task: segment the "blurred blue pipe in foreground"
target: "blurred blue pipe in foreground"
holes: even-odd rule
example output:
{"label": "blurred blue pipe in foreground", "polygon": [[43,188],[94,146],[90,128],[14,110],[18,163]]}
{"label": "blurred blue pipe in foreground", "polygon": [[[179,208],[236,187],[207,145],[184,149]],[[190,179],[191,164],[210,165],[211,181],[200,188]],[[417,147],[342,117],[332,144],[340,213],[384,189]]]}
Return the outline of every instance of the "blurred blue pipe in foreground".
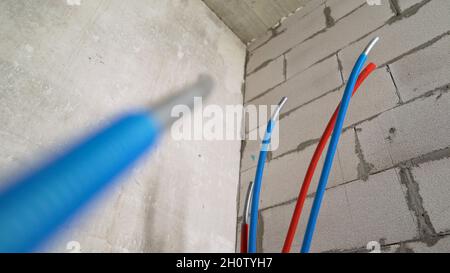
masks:
{"label": "blurred blue pipe in foreground", "polygon": [[204,97],[209,93],[213,85],[212,80],[207,76],[200,76],[196,83],[183,89],[176,95],[165,100],[150,110],[140,110],[128,113],[119,117],[108,125],[75,145],[62,155],[43,165],[39,168],[8,184],[9,186],[0,193],[0,252],[30,252],[51,235],[65,222],[97,194],[134,163],[154,145],[163,129],[171,124],[177,119],[170,116],[172,108],[177,105],[186,105],[193,108],[194,97]]}

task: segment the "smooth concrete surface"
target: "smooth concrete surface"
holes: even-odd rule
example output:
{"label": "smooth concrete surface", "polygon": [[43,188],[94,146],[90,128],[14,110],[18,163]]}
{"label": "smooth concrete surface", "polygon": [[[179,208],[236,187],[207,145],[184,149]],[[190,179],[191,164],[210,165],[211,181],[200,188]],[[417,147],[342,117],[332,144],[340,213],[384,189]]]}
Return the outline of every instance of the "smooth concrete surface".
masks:
{"label": "smooth concrete surface", "polygon": [[[64,0],[40,1],[5,0],[0,3],[0,174],[5,177],[31,166],[49,154],[60,151],[65,145],[122,111],[151,103],[196,79],[199,73],[210,73],[216,82],[215,92],[208,102],[220,105],[240,105],[243,100],[241,90],[244,72],[245,46],[201,0],[143,1],[139,0],[125,1]],[[65,225],[59,235],[41,249],[46,251],[119,252],[184,252],[234,252],[235,240],[236,200],[239,177],[240,141],[174,141],[167,133],[152,154],[105,192],[71,223]]]}

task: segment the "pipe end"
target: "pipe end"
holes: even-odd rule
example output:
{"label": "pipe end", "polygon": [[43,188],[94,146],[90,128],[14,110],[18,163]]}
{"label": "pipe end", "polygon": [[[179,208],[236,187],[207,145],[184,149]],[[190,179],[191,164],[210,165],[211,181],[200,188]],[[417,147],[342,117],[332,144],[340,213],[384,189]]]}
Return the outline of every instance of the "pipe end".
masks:
{"label": "pipe end", "polygon": [[376,37],[372,39],[366,47],[363,54],[368,55],[375,45],[380,39],[379,37]]}

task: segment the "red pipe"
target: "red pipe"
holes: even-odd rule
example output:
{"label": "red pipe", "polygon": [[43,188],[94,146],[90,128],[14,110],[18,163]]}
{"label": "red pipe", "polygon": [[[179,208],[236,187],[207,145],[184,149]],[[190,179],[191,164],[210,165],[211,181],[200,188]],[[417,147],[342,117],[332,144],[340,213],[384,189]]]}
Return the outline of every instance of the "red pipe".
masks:
{"label": "red pipe", "polygon": [[248,251],[248,224],[244,223],[243,223],[241,227],[241,246],[240,244],[241,249],[241,253],[247,253]]}
{"label": "red pipe", "polygon": [[[307,171],[305,175],[304,179],[297,201],[296,205],[290,224],[288,232],[286,236],[283,248],[281,253],[289,253],[291,248],[292,243],[294,239],[295,234],[301,214],[311,181],[320,158],[328,140],[334,128],[340,104],[339,104],[336,109],[328,123],[326,128],[314,153]],[[366,67],[360,74],[357,81],[354,89],[352,95],[353,96],[364,81],[376,68],[376,64],[370,63]]]}

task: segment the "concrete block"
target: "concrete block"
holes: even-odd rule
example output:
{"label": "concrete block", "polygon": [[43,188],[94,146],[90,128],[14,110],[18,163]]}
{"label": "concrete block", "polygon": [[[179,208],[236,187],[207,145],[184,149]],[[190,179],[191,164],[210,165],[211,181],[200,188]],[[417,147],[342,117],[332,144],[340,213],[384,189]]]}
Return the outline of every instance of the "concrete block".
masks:
{"label": "concrete block", "polygon": [[[412,50],[417,50],[416,48],[426,45],[432,39],[450,30],[449,23],[448,14],[450,14],[450,1],[430,1],[425,4],[405,17],[401,17],[396,21],[392,21],[370,35],[346,48],[339,55],[342,62],[343,70],[345,76],[347,78],[357,58],[372,37],[380,36],[381,40],[370,54],[369,59],[374,61],[380,65],[387,63]],[[289,55],[288,57],[288,71],[289,69]]]}
{"label": "concrete block", "polygon": [[319,99],[308,104],[307,104],[286,116],[281,119],[279,123],[279,148],[273,152],[274,157],[295,149],[301,144],[320,137],[334,110],[341,98],[341,92],[332,92]]}
{"label": "concrete block", "polygon": [[[287,233],[291,218],[295,207],[295,203],[291,203],[285,205],[279,206],[266,210],[262,211],[263,225],[264,230],[263,237],[263,249],[265,253],[280,253],[284,244],[285,237]],[[291,253],[298,253],[303,239],[303,235],[306,228],[307,221],[312,202],[310,198],[306,198],[302,216],[299,223],[294,241],[291,249]]]}
{"label": "concrete block", "polygon": [[[290,154],[277,159],[271,160],[267,165],[264,175],[261,199],[261,204],[264,208],[276,205],[296,198],[300,190],[307,167],[315,148],[315,145],[311,145],[301,152]],[[317,183],[313,183],[310,189],[315,189]],[[317,182],[317,177],[315,177],[313,181]]]}
{"label": "concrete block", "polygon": [[316,62],[330,55],[373,30],[382,26],[393,15],[392,11],[388,5],[374,6],[365,5],[354,12],[350,15],[337,22],[334,27],[328,29],[324,32],[319,34],[315,37],[300,44],[286,54],[287,64],[287,70],[288,74],[294,74],[304,70]]}
{"label": "concrete block", "polygon": [[449,181],[450,173],[450,158],[444,158],[444,159],[426,162],[419,165],[419,166],[411,169],[415,182],[419,185],[419,193],[422,198],[424,209],[427,211],[433,226],[438,233],[450,231],[450,201],[448,197],[450,194],[450,185]]}
{"label": "concrete block", "polygon": [[368,181],[358,181],[351,183],[345,185],[355,234],[352,235],[359,247],[364,247],[370,241],[378,241],[383,238],[386,243],[391,243],[415,238],[417,235],[417,226],[413,217],[408,208],[406,201],[399,179],[395,170],[392,169],[376,174],[369,177]]}
{"label": "concrete block", "polygon": [[[281,113],[287,112],[297,107],[313,100],[342,85],[342,81],[340,75],[336,56],[332,56],[324,61],[297,75],[288,80],[262,96],[249,102],[249,104],[270,106],[277,104],[282,96],[287,96],[288,100]],[[267,120],[260,119],[259,126],[266,124]],[[255,126],[250,126],[249,130],[255,129]]]}
{"label": "concrete block", "polygon": [[425,48],[405,57],[390,65],[390,68],[402,99],[406,101],[439,87],[450,84],[449,72],[450,70],[450,51],[449,47],[450,41],[450,35],[447,35],[433,44]]}
{"label": "concrete block", "polygon": [[[312,243],[311,252],[336,251],[342,249],[347,249],[357,247],[357,242],[358,234],[355,233],[357,229],[354,223],[349,206],[349,202],[346,193],[346,186],[333,188],[326,191],[325,194],[317,223],[316,230]],[[305,222],[309,217],[309,213],[305,213]]]}
{"label": "concrete block", "polygon": [[[297,96],[305,96],[305,98],[300,98],[298,102],[294,103],[294,106],[299,105],[319,96],[324,94],[325,92],[336,88],[342,84],[342,81],[340,75],[338,62],[336,56],[332,56],[320,62],[299,74],[287,73],[287,78],[296,80],[291,82],[291,88],[298,87],[297,92]],[[312,90],[301,90],[308,88]],[[317,92],[317,89],[322,91]]]}
{"label": "concrete block", "polygon": [[402,12],[423,1],[421,0],[396,0],[396,1],[401,12]]}
{"label": "concrete block", "polygon": [[429,246],[424,242],[407,242],[400,244],[396,244],[382,249],[382,253],[412,253],[410,252],[419,253],[446,253],[450,252],[450,236],[443,236],[435,245]]}
{"label": "concrete block", "polygon": [[[269,207],[295,199],[298,195],[308,166],[315,148],[315,145],[313,145],[301,152],[292,154],[270,161],[264,174],[261,199],[261,204],[263,208]],[[329,187],[342,183],[341,173],[338,164],[336,164],[333,169],[329,181]],[[323,165],[323,160],[321,160],[318,165],[316,172],[308,192],[312,193],[316,191],[318,179]]]}
{"label": "concrete block", "polygon": [[241,163],[241,171],[247,170],[248,169],[257,165],[258,157],[261,146],[261,141],[259,138],[256,140],[247,140],[242,154]]}
{"label": "concrete block", "polygon": [[[353,97],[350,103],[346,118],[344,123],[344,127],[351,125],[371,117],[392,108],[396,106],[399,100],[398,96],[396,94],[395,85],[385,67],[374,71],[361,86],[357,93]],[[343,94],[345,86],[339,92]]]}
{"label": "concrete block", "polygon": [[450,94],[446,93],[418,99],[410,103],[397,107],[382,114],[371,121],[365,122],[358,126],[358,135],[366,161],[373,166],[373,170],[382,170],[400,162],[414,158],[424,154],[450,146],[450,139],[447,134],[450,130],[450,112],[448,111],[450,104]]}
{"label": "concrete block", "polygon": [[[313,143],[302,150],[298,152],[294,152],[278,158],[273,159],[267,162],[265,167],[261,195],[260,208],[265,208],[280,204],[297,198],[306,172],[317,145],[317,143]],[[357,179],[358,158],[354,152],[354,134],[353,130],[349,130],[343,133],[337,155],[336,155],[328,183],[326,188],[331,188],[351,180]],[[245,195],[249,182],[254,180],[256,168],[253,167],[248,170],[241,172],[241,189],[240,204],[243,206]],[[308,194],[315,193],[328,146],[326,148],[318,164],[309,189]],[[242,207],[240,207],[239,215],[242,215]]]}
{"label": "concrete block", "polygon": [[330,15],[334,20],[338,20],[342,18],[344,16],[350,13],[356,9],[367,3],[367,0],[329,0],[326,2],[326,6],[330,8]]}
{"label": "concrete block", "polygon": [[[334,251],[346,250],[354,248],[364,247],[370,241],[384,239],[388,242],[394,242],[411,239],[416,236],[416,225],[412,216],[409,212],[403,192],[394,169],[371,176],[367,182],[357,181],[341,186],[328,189],[325,194],[313,241],[311,252]],[[264,233],[264,251],[269,252],[277,252],[282,247],[295,204],[292,203],[272,208],[263,211]],[[298,251],[302,241],[312,202],[312,198],[308,198],[305,203],[304,210],[300,221],[292,251]]]}
{"label": "concrete block", "polygon": [[377,121],[369,121],[369,122],[361,124],[361,126],[356,127],[359,140],[361,148],[360,152],[364,159],[371,172],[381,171],[394,165],[392,158],[390,154],[390,146],[386,143],[387,139],[384,139],[396,133],[396,129],[391,130],[392,133],[389,133],[389,129],[394,127],[388,128],[386,133],[386,129],[382,129],[378,127]]}
{"label": "concrete block", "polygon": [[[300,190],[306,170],[316,145],[311,145],[301,152],[295,153],[276,159],[266,162],[262,186],[260,202],[260,209],[265,208],[283,203],[296,198]],[[241,173],[241,195],[240,197],[242,206],[238,215],[242,215],[243,204],[249,181],[253,181],[254,179],[256,168],[252,168],[247,171]],[[310,189],[310,193],[316,190],[317,184],[319,174],[314,176]],[[318,166],[322,166],[322,161]]]}
{"label": "concrete block", "polygon": [[[319,252],[352,248],[356,246],[354,227],[350,213],[344,187],[338,187],[327,190],[323,201],[311,248],[311,252]],[[262,212],[264,225],[263,248],[265,252],[279,252],[283,246],[285,237],[295,205],[295,203],[291,203],[286,205],[275,207]],[[295,239],[290,252],[298,252],[302,243],[304,234],[308,220],[313,198],[307,198],[304,207],[303,212],[297,230]]]}
{"label": "concrete block", "polygon": [[306,16],[317,9],[319,9],[323,11],[323,7],[322,5],[327,1],[325,0],[310,0],[305,4],[298,10],[293,14],[282,21],[280,26],[278,28],[280,31],[291,28],[291,27],[296,25],[301,20]]}
{"label": "concrete block", "polygon": [[266,61],[276,58],[291,48],[325,27],[325,19],[322,9],[317,9],[312,12],[291,26],[282,33],[272,39],[263,46],[260,47],[251,53],[249,59],[247,66],[247,73],[250,73]]}
{"label": "concrete block", "polygon": [[245,101],[252,99],[257,96],[275,86],[285,80],[284,71],[284,56],[280,56],[275,60],[271,62],[266,66],[246,77]]}

